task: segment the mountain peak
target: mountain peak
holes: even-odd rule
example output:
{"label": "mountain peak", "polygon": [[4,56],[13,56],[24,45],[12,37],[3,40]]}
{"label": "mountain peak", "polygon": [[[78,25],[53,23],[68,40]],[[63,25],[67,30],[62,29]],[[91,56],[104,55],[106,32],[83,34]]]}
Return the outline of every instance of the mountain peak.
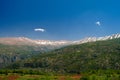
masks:
{"label": "mountain peak", "polygon": [[120,34],[113,34],[109,36],[99,37],[88,37],[78,41],[74,41],[74,43],[79,44],[90,42],[100,41],[104,40],[108,40],[118,38],[120,38]]}

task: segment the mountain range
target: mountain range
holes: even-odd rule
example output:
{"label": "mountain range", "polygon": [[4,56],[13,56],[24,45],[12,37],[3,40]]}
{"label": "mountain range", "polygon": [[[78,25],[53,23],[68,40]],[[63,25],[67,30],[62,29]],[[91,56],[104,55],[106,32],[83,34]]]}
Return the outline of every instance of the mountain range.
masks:
{"label": "mountain range", "polygon": [[[39,54],[32,56],[32,57],[17,61],[14,63],[9,65],[7,68],[14,69],[30,69],[39,71],[45,73],[43,72],[49,73],[54,72],[52,73],[57,73],[66,74],[64,73],[73,74],[80,74],[82,72],[88,72],[96,70],[110,70],[108,71],[114,70],[119,71],[120,69],[120,40],[119,35],[113,35],[113,37],[106,37],[103,39],[99,41],[90,41],[90,38],[88,38],[89,42],[80,44],[66,46],[61,48],[57,49],[47,52]],[[92,40],[94,39],[92,38],[91,38]],[[108,72],[107,72],[108,74],[110,73]],[[114,79],[117,80],[119,79]],[[100,77],[100,74],[99,75]]]}
{"label": "mountain range", "polygon": [[[120,38],[120,34],[113,34],[113,35],[102,37],[90,37],[86,38],[76,41],[67,41],[63,40],[59,41],[41,40],[34,40],[27,38],[23,37],[19,37],[0,38],[0,66],[1,68],[17,61],[24,60],[40,54],[52,51],[61,49],[62,48],[68,47],[71,46],[80,45],[90,42],[96,42],[103,41],[112,40]],[[74,51],[73,49],[67,49],[68,50],[67,53],[70,53]],[[76,52],[80,52],[79,48],[77,51],[76,49]],[[111,43],[109,44],[113,45],[115,44]],[[59,52],[62,53],[61,50],[57,52]],[[111,45],[106,45],[106,46],[110,46]],[[104,47],[104,46],[100,46],[100,47]],[[88,48],[86,47],[88,46],[84,47],[85,48]],[[105,45],[107,43],[106,41]],[[96,45],[95,49],[97,47]],[[101,42],[100,44],[102,44]],[[86,49],[82,49],[84,50]],[[66,52],[62,52],[64,53]]]}
{"label": "mountain range", "polygon": [[80,44],[84,43],[91,42],[99,41],[112,39],[116,38],[120,38],[120,34],[113,34],[113,35],[102,37],[89,37],[76,41],[71,41],[63,40],[57,41],[43,40],[34,40],[24,37],[13,37],[9,38],[11,37],[7,38],[0,38],[0,44],[13,45],[22,45],[37,46],[49,46],[47,45],[54,46],[62,46],[74,44]]}

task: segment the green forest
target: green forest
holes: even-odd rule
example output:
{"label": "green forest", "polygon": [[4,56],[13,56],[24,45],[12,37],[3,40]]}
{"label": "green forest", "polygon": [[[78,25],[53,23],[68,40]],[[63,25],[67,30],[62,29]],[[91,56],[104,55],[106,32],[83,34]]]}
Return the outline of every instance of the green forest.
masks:
{"label": "green forest", "polygon": [[[81,79],[81,80],[119,80],[120,79],[120,38],[117,39],[105,40],[105,41],[88,42],[88,43],[84,43],[84,44],[72,45],[51,51],[48,51],[48,52],[35,52],[35,50],[30,47],[26,47],[26,50],[24,50],[25,48],[22,50],[17,50],[18,48],[15,47],[11,47],[11,50],[13,50],[18,51],[16,53],[10,54],[11,51],[4,50],[3,45],[2,45],[2,50],[0,50],[0,51],[4,51],[4,53],[7,53],[8,55],[6,55],[6,56],[15,54],[14,55],[17,55],[18,58],[17,58],[18,60],[15,60],[15,61],[9,63],[7,59],[13,59],[13,58],[16,59],[15,57],[17,56],[11,58],[5,58],[6,59],[6,63],[1,66],[0,74],[9,75],[11,73],[11,74],[14,74],[16,73],[22,76],[30,74],[29,75],[47,75],[49,77],[48,79],[36,79],[36,80],[54,80],[54,79],[50,78],[50,76],[60,76],[61,75],[69,75],[69,77],[67,76],[66,80],[75,80],[70,77],[71,75],[80,75],[81,76],[79,79]],[[24,56],[24,58],[21,57],[22,57],[17,55],[19,53],[20,55]],[[0,56],[1,59],[5,54],[2,54]],[[30,55],[30,57],[27,57],[28,55]],[[20,59],[18,59],[19,57],[21,57]],[[69,79],[67,79],[68,77]],[[56,79],[57,80],[57,78]]]}

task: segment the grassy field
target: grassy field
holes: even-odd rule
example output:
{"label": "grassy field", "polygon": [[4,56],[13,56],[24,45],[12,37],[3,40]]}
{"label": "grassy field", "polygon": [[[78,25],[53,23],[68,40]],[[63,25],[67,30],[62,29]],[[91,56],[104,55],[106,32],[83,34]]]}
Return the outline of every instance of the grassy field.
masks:
{"label": "grassy field", "polygon": [[53,75],[30,75],[28,74],[22,75],[14,73],[15,74],[12,73],[7,74],[9,75],[1,74],[0,75],[0,80],[120,80],[120,74],[102,74],[104,75],[98,74],[85,74],[79,75],[81,74],[73,75],[55,75],[57,76]]}
{"label": "grassy field", "polygon": [[61,75],[57,76],[51,75],[23,75],[15,74],[11,74],[5,75],[1,74],[0,76],[0,80],[80,80],[80,77],[82,76],[78,75],[65,75],[67,76],[63,75],[65,76]]}

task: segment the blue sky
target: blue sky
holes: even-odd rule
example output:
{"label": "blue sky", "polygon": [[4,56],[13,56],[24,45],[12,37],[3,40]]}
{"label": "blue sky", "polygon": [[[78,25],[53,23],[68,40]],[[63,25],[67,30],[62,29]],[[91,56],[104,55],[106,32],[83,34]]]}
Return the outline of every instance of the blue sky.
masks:
{"label": "blue sky", "polygon": [[[34,39],[56,40],[78,40],[82,38],[94,36],[98,37],[99,36],[111,35],[112,34],[120,33],[120,1],[118,0],[0,0],[0,37],[26,37]],[[96,22],[100,22],[100,25],[96,24]],[[39,30],[41,29],[45,30],[43,31]],[[34,29],[38,29],[37,31]]]}

